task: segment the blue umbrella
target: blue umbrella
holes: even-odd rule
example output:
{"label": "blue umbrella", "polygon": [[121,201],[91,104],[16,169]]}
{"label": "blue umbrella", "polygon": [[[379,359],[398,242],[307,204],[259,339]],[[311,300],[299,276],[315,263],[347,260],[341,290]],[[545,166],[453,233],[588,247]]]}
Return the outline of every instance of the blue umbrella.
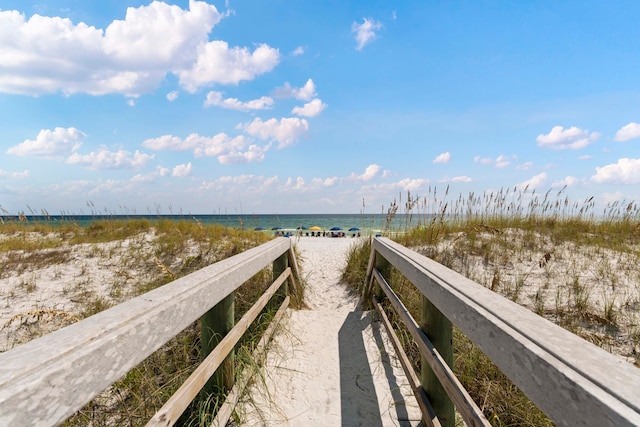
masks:
{"label": "blue umbrella", "polygon": [[265,229],[262,227],[257,227],[253,229],[256,231],[261,231]]}
{"label": "blue umbrella", "polygon": [[298,226],[297,229],[299,230],[303,229],[301,230],[305,230],[309,228],[305,226]]}
{"label": "blue umbrella", "polygon": [[272,230],[281,230],[282,228],[283,227],[275,226],[277,227],[272,227],[271,231]]}
{"label": "blue umbrella", "polygon": [[347,231],[359,231],[361,230],[357,227],[352,227]]}
{"label": "blue umbrella", "polygon": [[342,230],[342,228],[337,226],[335,227],[330,228],[330,231],[337,231]]}

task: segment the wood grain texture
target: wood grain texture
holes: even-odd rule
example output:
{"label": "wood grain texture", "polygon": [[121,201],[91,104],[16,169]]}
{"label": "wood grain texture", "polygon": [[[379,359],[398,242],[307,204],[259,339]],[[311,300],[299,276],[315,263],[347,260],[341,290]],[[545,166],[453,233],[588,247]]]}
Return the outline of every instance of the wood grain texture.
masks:
{"label": "wood grain texture", "polygon": [[0,355],[0,425],[15,426],[23,425],[38,426],[57,425],[83,406],[99,393],[180,332],[263,268],[290,249],[291,241],[286,238],[277,238],[267,243],[207,267],[103,312],[13,349]]}
{"label": "wood grain texture", "polygon": [[558,425],[565,426],[585,425],[602,426],[640,426],[640,370],[626,362],[514,303],[428,258],[385,238],[375,238],[371,250],[378,252],[406,277],[448,318],[466,335],[543,411]]}

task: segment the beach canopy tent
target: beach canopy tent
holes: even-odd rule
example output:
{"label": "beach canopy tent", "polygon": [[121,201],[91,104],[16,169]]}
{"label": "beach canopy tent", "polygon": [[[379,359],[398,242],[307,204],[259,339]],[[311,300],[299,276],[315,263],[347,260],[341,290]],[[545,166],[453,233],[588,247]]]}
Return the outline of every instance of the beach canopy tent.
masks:
{"label": "beach canopy tent", "polygon": [[347,231],[360,231],[360,228],[356,227],[352,227]]}
{"label": "beach canopy tent", "polygon": [[318,226],[313,226],[309,228],[309,230],[316,231],[322,230],[322,228]]}
{"label": "beach canopy tent", "polygon": [[337,226],[330,228],[330,231],[338,231],[342,230],[342,228]]}

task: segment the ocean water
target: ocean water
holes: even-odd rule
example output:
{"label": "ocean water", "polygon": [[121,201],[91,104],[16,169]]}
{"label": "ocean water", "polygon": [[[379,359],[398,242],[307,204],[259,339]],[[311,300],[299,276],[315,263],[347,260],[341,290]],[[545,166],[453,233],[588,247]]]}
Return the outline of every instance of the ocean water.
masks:
{"label": "ocean water", "polygon": [[[31,223],[43,222],[54,223],[76,223],[81,226],[87,225],[94,221],[101,220],[136,219],[187,221],[199,221],[205,224],[219,224],[224,226],[245,229],[262,229],[266,232],[294,232],[298,230],[311,233],[310,227],[319,227],[326,232],[337,226],[348,234],[360,231],[361,235],[378,234],[385,230],[397,231],[423,224],[431,219],[431,215],[409,216],[401,214],[396,215],[389,223],[385,214],[245,214],[241,215],[213,214],[181,214],[176,215],[61,215],[39,216],[35,215],[27,216],[27,221]],[[18,217],[3,217],[5,221],[18,220]],[[348,231],[355,228],[360,230]]]}

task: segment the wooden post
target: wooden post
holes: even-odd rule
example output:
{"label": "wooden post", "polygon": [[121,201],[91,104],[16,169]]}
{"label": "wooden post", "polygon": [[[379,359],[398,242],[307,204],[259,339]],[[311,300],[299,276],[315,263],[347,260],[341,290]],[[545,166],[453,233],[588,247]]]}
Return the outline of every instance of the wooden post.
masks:
{"label": "wooden post", "polygon": [[[420,327],[447,364],[452,368],[453,362],[452,324],[426,297],[422,296],[421,313],[421,322]],[[438,419],[443,427],[454,427],[455,423],[454,406],[451,400],[424,358],[423,357],[421,365],[421,384],[426,393]]]}
{"label": "wooden post", "polygon": [[[379,253],[375,253],[375,267],[381,274],[385,279],[390,286],[392,285],[391,276],[391,264],[383,257]],[[376,296],[380,302],[385,296],[385,295],[381,288],[374,283],[374,289],[371,290],[371,294]]]}
{"label": "wooden post", "polygon": [[[289,255],[287,251],[273,262],[272,275],[272,280],[275,281],[288,267],[288,259]],[[287,279],[282,285],[278,291],[274,296],[275,304],[276,307],[279,306],[289,293],[289,279]]]}
{"label": "wooden post", "polygon": [[[231,293],[201,317],[201,341],[202,359],[206,358],[222,339],[233,327],[235,322],[234,317],[234,294]],[[203,395],[206,396],[213,393],[225,393],[233,387],[235,371],[234,368],[234,352],[233,349],[208,382],[203,389]]]}

